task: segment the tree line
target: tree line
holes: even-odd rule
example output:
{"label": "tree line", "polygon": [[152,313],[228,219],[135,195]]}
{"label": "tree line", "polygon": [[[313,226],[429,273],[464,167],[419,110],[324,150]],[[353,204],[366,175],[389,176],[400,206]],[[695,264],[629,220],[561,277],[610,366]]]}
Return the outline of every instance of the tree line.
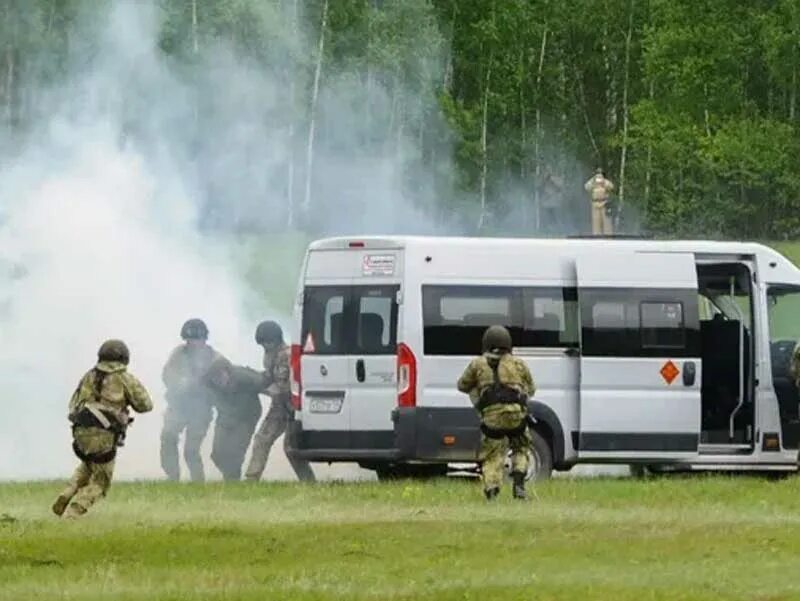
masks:
{"label": "tree line", "polygon": [[[400,200],[432,221],[450,224],[470,233],[560,233],[585,227],[589,207],[583,184],[597,165],[614,181],[625,218],[656,234],[790,239],[800,234],[800,130],[798,126],[798,62],[800,50],[800,4],[794,0],[510,0],[159,0],[158,48],[165,58],[195,78],[207,63],[201,59],[223,43],[278,81],[274,135],[285,141],[285,153],[269,173],[271,189],[280,190],[279,226],[319,231],[327,218],[320,199],[330,190],[330,156],[356,161],[379,157],[393,165]],[[37,96],[69,75],[68,58],[86,26],[86,18],[110,0],[2,0],[0,7],[0,127],[6,140],[24,140],[26,131],[45,118]]]}

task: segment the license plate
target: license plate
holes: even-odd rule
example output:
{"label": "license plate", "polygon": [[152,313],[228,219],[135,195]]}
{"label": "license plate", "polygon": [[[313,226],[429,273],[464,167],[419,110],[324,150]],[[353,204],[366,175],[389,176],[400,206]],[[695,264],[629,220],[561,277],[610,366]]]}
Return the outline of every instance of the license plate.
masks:
{"label": "license plate", "polygon": [[339,398],[312,398],[309,402],[310,413],[339,413],[342,407],[343,399]]}

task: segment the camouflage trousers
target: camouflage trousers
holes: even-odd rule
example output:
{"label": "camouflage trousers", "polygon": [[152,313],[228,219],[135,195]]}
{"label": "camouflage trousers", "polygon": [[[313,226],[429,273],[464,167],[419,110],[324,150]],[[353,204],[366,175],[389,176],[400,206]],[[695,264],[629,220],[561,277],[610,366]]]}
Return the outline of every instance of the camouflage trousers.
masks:
{"label": "camouflage trousers", "polygon": [[67,508],[64,517],[76,517],[83,514],[100,499],[106,496],[111,484],[115,464],[114,460],[103,464],[81,462],[75,471],[68,485],[59,496],[55,503]]}
{"label": "camouflage trousers", "polygon": [[201,482],[205,480],[204,466],[200,451],[204,439],[207,433],[212,420],[212,411],[210,407],[204,407],[199,405],[189,410],[182,410],[168,405],[165,413],[161,439],[160,459],[162,468],[169,479],[175,481],[180,480],[180,467],[178,450],[180,435],[185,432],[183,455],[192,481]]}
{"label": "camouflage trousers", "polygon": [[[245,476],[248,480],[259,480],[265,470],[271,448],[277,439],[284,434],[292,418],[290,411],[281,404],[274,401],[271,408],[261,424],[253,439],[253,445],[251,457]],[[308,462],[303,460],[288,458],[289,462],[300,481],[315,481],[315,476]],[[284,438],[284,452],[286,448],[286,438]]]}
{"label": "camouflage trousers", "polygon": [[529,458],[531,439],[528,429],[526,427],[520,434],[498,438],[491,438],[482,433],[479,457],[481,464],[482,480],[485,491],[492,488],[500,488],[504,475],[506,457],[510,448],[511,454],[511,472],[517,472],[526,473],[529,466]]}

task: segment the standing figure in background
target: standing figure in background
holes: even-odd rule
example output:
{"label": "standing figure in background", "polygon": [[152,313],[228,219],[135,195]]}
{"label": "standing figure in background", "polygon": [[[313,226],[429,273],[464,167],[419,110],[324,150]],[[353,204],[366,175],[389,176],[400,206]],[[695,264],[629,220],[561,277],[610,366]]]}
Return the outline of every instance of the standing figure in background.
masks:
{"label": "standing figure in background", "polygon": [[133,421],[129,414],[129,407],[139,413],[150,412],[154,406],[147,391],[138,379],[127,371],[130,355],[127,347],[122,340],[108,340],[102,344],[98,352],[98,361],[94,368],[83,376],[69,403],[69,419],[72,424],[73,450],[81,461],[68,485],[53,504],[52,509],[56,515],[72,519],[85,514],[92,505],[107,494],[112,480],[117,449],[122,446],[128,425]]}
{"label": "standing figure in background", "polygon": [[192,481],[201,482],[206,479],[200,449],[212,420],[213,393],[205,381],[205,375],[212,362],[220,356],[207,342],[209,331],[202,319],[190,319],[182,325],[181,336],[185,343],[174,349],[163,369],[162,378],[166,388],[167,407],[161,437],[161,465],[169,480],[180,480],[180,469],[178,451],[180,435],[185,431],[184,456]]}
{"label": "standing figure in background", "polygon": [[561,226],[559,212],[563,211],[564,201],[564,183],[563,179],[556,175],[550,167],[545,167],[542,175],[538,183],[538,188],[539,208],[540,212],[538,225],[541,232],[552,233],[556,232]]}
{"label": "standing figure in background", "polygon": [[[246,473],[246,479],[256,481],[260,479],[266,466],[272,445],[287,429],[293,418],[294,410],[291,404],[290,375],[290,349],[284,342],[282,329],[275,321],[264,321],[258,325],[255,335],[255,340],[264,350],[264,394],[271,396],[271,405],[268,413],[255,435],[251,457]],[[308,461],[288,458],[291,465],[300,481],[314,481],[315,477]],[[284,439],[284,451],[286,447],[286,439]]]}
{"label": "standing figure in background", "polygon": [[217,357],[209,368],[207,375],[208,384],[214,391],[217,416],[215,423],[211,459],[227,481],[239,481],[246,453],[262,412],[259,394],[264,388],[264,374],[247,367],[234,365],[224,357]]}
{"label": "standing figure in background", "polygon": [[584,187],[586,191],[590,193],[592,212],[592,233],[595,235],[609,235],[613,234],[612,219],[607,209],[610,199],[610,195],[614,188],[613,183],[605,177],[602,169],[598,167],[595,172],[595,175],[586,182]]}

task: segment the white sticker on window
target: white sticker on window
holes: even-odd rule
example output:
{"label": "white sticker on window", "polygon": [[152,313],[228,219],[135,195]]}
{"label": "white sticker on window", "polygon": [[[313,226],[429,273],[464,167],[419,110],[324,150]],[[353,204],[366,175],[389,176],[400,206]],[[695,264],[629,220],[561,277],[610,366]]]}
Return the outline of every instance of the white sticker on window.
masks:
{"label": "white sticker on window", "polygon": [[362,275],[367,276],[392,276],[395,272],[395,255],[374,255],[368,254],[363,257],[362,264]]}

